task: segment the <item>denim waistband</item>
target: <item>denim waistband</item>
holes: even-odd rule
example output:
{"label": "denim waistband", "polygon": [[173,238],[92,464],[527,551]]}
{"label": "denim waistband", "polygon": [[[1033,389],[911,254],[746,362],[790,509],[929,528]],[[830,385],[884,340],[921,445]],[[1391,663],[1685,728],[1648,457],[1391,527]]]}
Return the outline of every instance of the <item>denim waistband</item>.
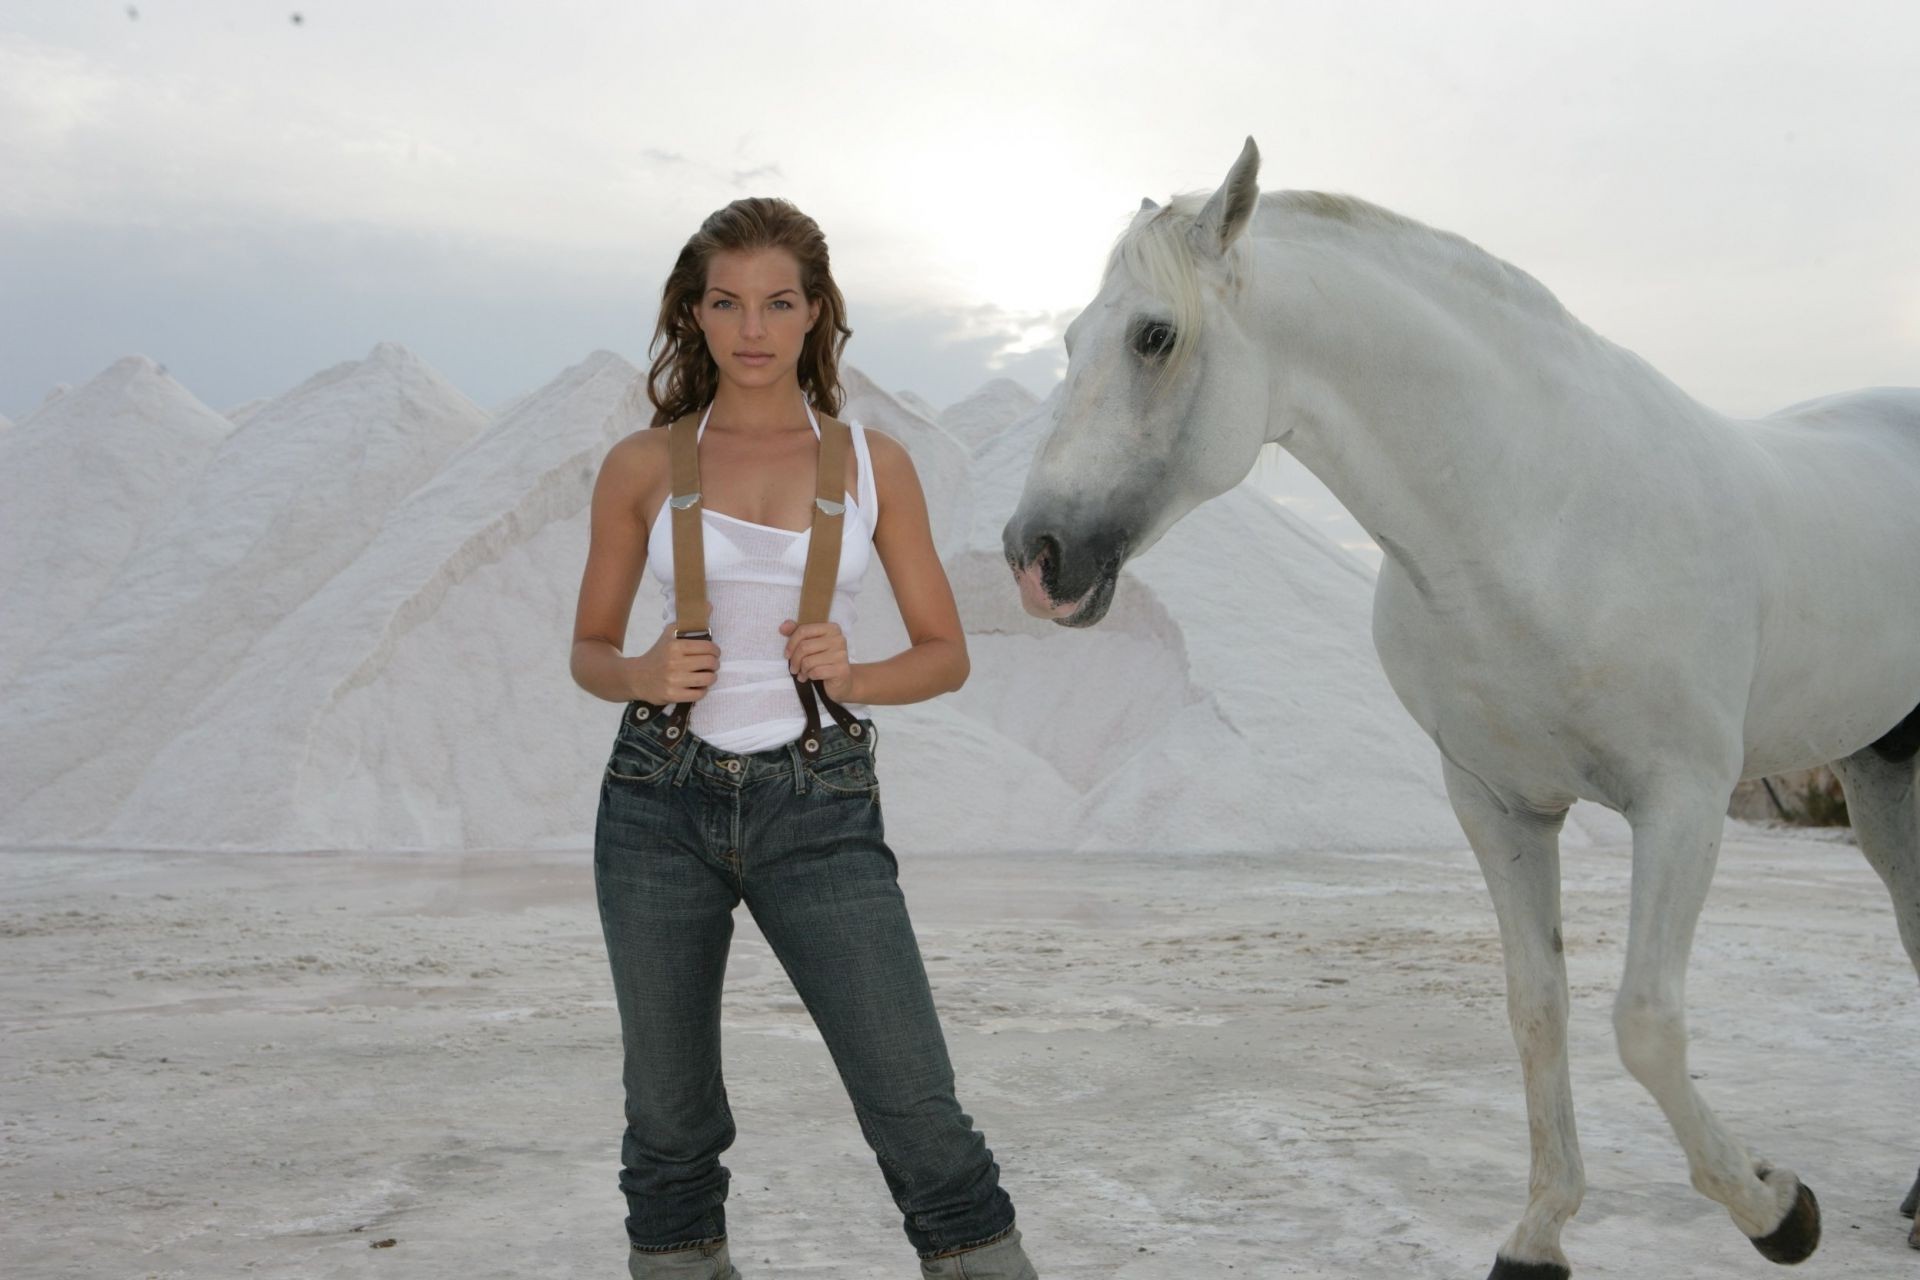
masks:
{"label": "denim waistband", "polygon": [[[689,731],[680,744],[670,744],[664,733],[665,709],[638,701],[629,701],[622,712],[619,735],[674,763],[669,778],[676,783],[684,782],[689,775],[698,774],[718,782],[733,785],[784,778],[797,781],[806,764],[796,740],[750,753],[720,749]],[[812,768],[822,769],[847,756],[856,755],[877,759],[877,728],[869,717],[861,717],[856,720],[865,728],[863,738],[851,737],[837,722],[828,721],[819,732],[821,748]]]}

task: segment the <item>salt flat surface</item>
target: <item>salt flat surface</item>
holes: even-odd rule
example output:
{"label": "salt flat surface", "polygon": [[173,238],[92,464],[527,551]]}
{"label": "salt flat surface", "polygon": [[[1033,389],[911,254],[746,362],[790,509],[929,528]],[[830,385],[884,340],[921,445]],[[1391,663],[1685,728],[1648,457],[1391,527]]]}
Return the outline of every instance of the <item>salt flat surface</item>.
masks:
{"label": "salt flat surface", "polygon": [[[623,1277],[618,1027],[585,849],[483,854],[0,853],[1,1196],[11,1277]],[[1521,1210],[1527,1180],[1524,1114],[1492,913],[1465,848],[1414,853],[927,855],[893,838],[967,1109],[989,1139],[1042,1277],[1480,1277]],[[1826,1210],[1824,1244],[1796,1278],[1920,1275],[1895,1207],[1914,1172],[1917,993],[1883,890],[1852,847],[1734,826],[1699,933],[1690,980],[1694,1071],[1713,1106],[1754,1149],[1803,1173]],[[821,1041],[746,910],[740,909],[724,1004],[727,1087],[739,1123],[728,1224],[743,1275],[907,1278],[915,1262]],[[1579,1277],[1755,1277],[1773,1274],[1717,1207],[1693,1193],[1663,1117],[1615,1060],[1608,1013],[1624,944],[1628,850],[1607,841],[1566,854],[1574,1088],[1591,1190],[1565,1238]]]}

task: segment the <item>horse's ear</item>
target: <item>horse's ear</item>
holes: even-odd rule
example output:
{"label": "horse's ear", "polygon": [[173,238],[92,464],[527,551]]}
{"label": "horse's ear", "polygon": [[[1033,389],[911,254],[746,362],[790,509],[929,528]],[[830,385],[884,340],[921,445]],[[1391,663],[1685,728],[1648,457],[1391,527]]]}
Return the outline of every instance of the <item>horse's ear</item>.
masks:
{"label": "horse's ear", "polygon": [[1157,211],[1160,207],[1149,197],[1143,196],[1138,212],[1150,212]]}
{"label": "horse's ear", "polygon": [[1248,224],[1259,197],[1258,177],[1259,153],[1250,134],[1222,185],[1213,193],[1197,217],[1191,232],[1195,251],[1207,257],[1220,257]]}

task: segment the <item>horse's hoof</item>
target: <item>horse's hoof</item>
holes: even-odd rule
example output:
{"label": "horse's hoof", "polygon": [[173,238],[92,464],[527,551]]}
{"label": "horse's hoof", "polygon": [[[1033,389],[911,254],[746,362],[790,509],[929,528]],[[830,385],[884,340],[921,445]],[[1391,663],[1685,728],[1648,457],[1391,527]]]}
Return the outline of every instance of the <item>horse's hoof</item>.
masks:
{"label": "horse's hoof", "polygon": [[1496,1260],[1487,1280],[1570,1280],[1570,1271],[1568,1267],[1552,1262],[1523,1262],[1496,1255]]}
{"label": "horse's hoof", "polygon": [[1915,1225],[1910,1231],[1908,1238],[1908,1243],[1910,1247],[1920,1251],[1920,1221],[1916,1221]]}
{"label": "horse's hoof", "polygon": [[1820,1240],[1820,1217],[1817,1201],[1809,1187],[1801,1183],[1795,1202],[1779,1226],[1766,1237],[1750,1238],[1758,1251],[1770,1261],[1784,1265],[1796,1264],[1804,1260],[1814,1252]]}
{"label": "horse's hoof", "polygon": [[1920,1208],[1920,1178],[1917,1178],[1913,1186],[1908,1192],[1899,1209],[1902,1216],[1912,1218],[1916,1217],[1916,1210]]}

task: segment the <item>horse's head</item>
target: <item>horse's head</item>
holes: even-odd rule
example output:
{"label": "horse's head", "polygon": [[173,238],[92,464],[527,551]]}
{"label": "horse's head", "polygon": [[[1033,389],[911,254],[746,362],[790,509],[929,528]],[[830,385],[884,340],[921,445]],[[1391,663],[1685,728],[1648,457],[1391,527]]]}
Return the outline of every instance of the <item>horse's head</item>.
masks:
{"label": "horse's head", "polygon": [[1144,552],[1182,515],[1244,479],[1265,440],[1269,400],[1263,358],[1239,311],[1250,256],[1240,240],[1258,201],[1258,151],[1251,136],[1217,191],[1178,195],[1164,208],[1147,199],[1113,248],[1099,292],[1064,332],[1069,361],[1055,424],[1036,454],[1019,503],[1003,532],[1003,548],[1028,612],[1070,626],[1092,626],[1106,614],[1119,570],[1127,558]]}

